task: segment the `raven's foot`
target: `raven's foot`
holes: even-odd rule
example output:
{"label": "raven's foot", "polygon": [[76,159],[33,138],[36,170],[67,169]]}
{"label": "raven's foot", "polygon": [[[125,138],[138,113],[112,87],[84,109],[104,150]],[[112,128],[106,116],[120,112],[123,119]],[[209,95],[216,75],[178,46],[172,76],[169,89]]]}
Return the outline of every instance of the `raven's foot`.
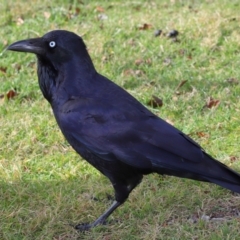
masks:
{"label": "raven's foot", "polygon": [[92,224],[86,223],[82,223],[80,224],[76,224],[78,225],[74,226],[75,229],[81,232],[87,231],[91,229],[92,228]]}
{"label": "raven's foot", "polygon": [[101,222],[96,223],[98,224],[94,223],[90,224],[91,223],[81,223],[74,226],[74,228],[78,231],[82,232],[87,231],[96,226],[97,225],[105,225],[108,223],[105,221]]}
{"label": "raven's foot", "polygon": [[121,202],[119,202],[115,200],[112,204],[98,219],[92,223],[91,224],[87,223],[79,224],[74,227],[76,230],[81,231],[87,231],[94,227],[98,225],[102,225],[106,224],[106,221],[110,214],[118,207],[123,203]]}

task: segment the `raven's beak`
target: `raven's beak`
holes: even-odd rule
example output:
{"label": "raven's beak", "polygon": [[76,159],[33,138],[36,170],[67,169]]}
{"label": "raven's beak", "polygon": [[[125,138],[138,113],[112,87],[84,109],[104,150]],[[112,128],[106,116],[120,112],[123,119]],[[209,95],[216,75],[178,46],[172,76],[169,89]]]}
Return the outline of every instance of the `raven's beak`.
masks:
{"label": "raven's beak", "polygon": [[18,41],[8,46],[7,49],[8,50],[22,52],[27,52],[34,53],[40,55],[44,54],[45,50],[44,49],[44,45],[42,39],[43,38],[32,38],[34,39],[30,39]]}

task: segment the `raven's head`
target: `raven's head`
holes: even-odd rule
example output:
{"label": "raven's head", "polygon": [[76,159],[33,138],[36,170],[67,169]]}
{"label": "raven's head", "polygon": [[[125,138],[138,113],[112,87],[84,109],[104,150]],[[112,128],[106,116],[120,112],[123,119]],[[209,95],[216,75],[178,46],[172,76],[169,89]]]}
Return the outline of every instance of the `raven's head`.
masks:
{"label": "raven's head", "polygon": [[[85,81],[90,80],[95,70],[93,64],[86,48],[86,46],[81,37],[72,32],[67,31],[63,30],[55,30],[46,34],[42,37],[23,40],[14,43],[8,46],[7,50],[22,52],[28,52],[36,54],[38,59],[38,74],[39,84],[44,96],[47,100],[51,102],[54,91],[60,84],[68,84],[67,81],[71,81],[71,86],[73,86],[73,89],[77,87],[74,84],[74,79],[79,82],[85,83],[82,81],[84,77]],[[80,84],[78,87],[80,88]]]}
{"label": "raven's head", "polygon": [[72,32],[67,31],[63,30],[55,30],[46,34],[42,37],[23,40],[16,42],[8,46],[7,50],[22,52],[26,52],[35,53],[40,59],[44,59],[48,61],[54,65],[54,66],[58,63],[62,63],[69,60],[77,55],[82,58],[85,57],[87,51],[86,46],[83,41],[81,37]]}

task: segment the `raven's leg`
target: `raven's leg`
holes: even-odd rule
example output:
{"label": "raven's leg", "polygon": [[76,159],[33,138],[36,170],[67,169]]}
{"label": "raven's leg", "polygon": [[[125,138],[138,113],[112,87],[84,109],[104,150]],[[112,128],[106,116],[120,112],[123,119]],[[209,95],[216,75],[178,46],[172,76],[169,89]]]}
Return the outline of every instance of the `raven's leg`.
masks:
{"label": "raven's leg", "polygon": [[118,181],[114,181],[113,183],[112,181],[115,192],[115,199],[111,206],[95,221],[94,222],[89,224],[87,223],[79,224],[75,226],[75,230],[76,229],[80,231],[85,231],[100,224],[104,224],[106,220],[119,206],[125,202],[129,195],[132,190],[140,183],[142,179],[142,175],[137,175],[133,177],[135,178],[128,179],[128,185],[123,185],[123,183]]}
{"label": "raven's leg", "polygon": [[95,225],[103,224],[105,221],[115,209],[119,207],[122,203],[115,200],[114,200],[113,204],[100,216],[97,220],[90,224],[84,223],[76,225],[75,228],[76,229],[80,231],[85,231],[90,229],[91,228],[97,226]]}

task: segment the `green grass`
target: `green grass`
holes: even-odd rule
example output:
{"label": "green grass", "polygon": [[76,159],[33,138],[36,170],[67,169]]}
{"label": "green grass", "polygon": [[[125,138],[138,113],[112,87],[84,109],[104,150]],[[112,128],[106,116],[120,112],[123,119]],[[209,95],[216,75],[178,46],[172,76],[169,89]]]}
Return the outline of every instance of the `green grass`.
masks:
{"label": "green grass", "polygon": [[[200,143],[206,151],[221,161],[240,172],[240,123],[239,119],[240,109],[240,44],[239,8],[240,4],[238,0],[200,1],[100,1],[93,2],[89,1],[21,1],[3,0],[0,4],[0,52],[12,42],[26,38],[40,36],[53,29],[67,29],[83,36],[98,71],[126,89],[145,105],[154,94],[163,100],[163,107],[151,110],[170,122]],[[217,186],[179,178],[150,175],[144,178],[142,184],[133,191],[127,202],[110,217],[111,224],[98,227],[87,233],[78,233],[68,225],[94,220],[111,204],[106,195],[112,194],[112,188],[108,180],[77,155],[63,138],[56,124],[50,107],[44,99],[38,87],[36,72],[36,58],[30,54],[3,52],[0,56],[0,94],[5,95],[10,89],[16,89],[18,94],[15,98],[7,100],[6,96],[0,99],[0,239],[14,240],[51,239],[55,240],[78,239],[102,239],[106,240],[119,239],[129,240],[140,239],[195,239],[230,239],[239,239],[240,223],[236,212],[240,208],[239,197]],[[154,37],[154,29],[162,29],[165,35],[170,29],[176,29],[180,32],[177,43],[164,36]],[[209,97],[220,101],[219,105],[210,109],[203,107]],[[201,220],[202,215],[224,219],[221,221],[209,221]],[[144,23],[151,24],[152,29],[138,30]],[[188,82],[176,92],[177,85],[184,80]],[[99,14],[105,14],[108,18],[104,20],[99,20]],[[136,64],[135,60],[142,60],[141,64]],[[227,81],[232,78],[238,81]]]}

